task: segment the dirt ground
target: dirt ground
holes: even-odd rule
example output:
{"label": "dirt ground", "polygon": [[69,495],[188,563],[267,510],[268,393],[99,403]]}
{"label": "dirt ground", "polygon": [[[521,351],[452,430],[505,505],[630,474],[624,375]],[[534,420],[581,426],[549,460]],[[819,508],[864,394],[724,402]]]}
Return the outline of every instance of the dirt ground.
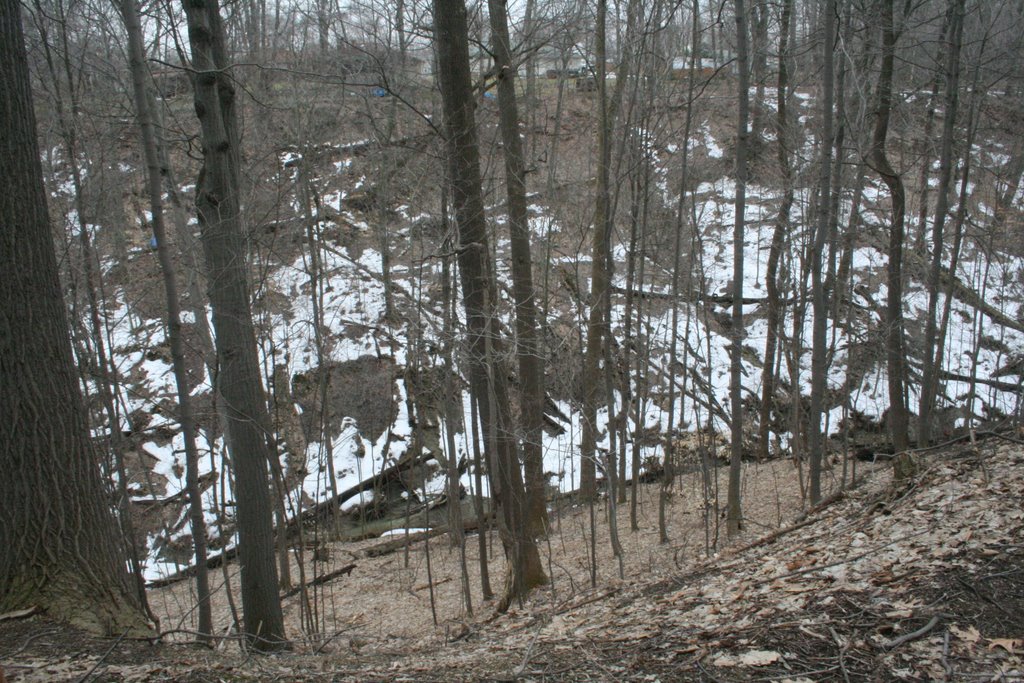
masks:
{"label": "dirt ground", "polygon": [[[304,616],[297,596],[284,600],[293,651],[265,658],[246,654],[227,630],[231,611],[221,589],[214,618],[226,637],[212,651],[189,643],[187,632],[172,633],[160,644],[89,637],[38,616],[0,621],[0,663],[10,681],[87,681],[666,680],[1022,680],[1024,644],[1024,453],[1020,444],[993,438],[973,449],[961,446],[921,456],[922,474],[907,487],[893,488],[888,465],[867,465],[861,485],[817,511],[802,512],[792,463],[748,464],[744,481],[746,531],[708,556],[699,475],[684,475],[671,498],[669,544],[657,543],[657,486],[641,486],[639,532],[629,532],[628,505],[619,512],[623,546],[622,573],[610,550],[604,513],[598,515],[598,573],[595,587],[589,579],[587,508],[567,507],[556,514],[554,531],[541,550],[553,582],[502,616],[480,598],[476,535],[466,539],[474,613],[468,614],[460,591],[459,554],[443,536],[419,542],[404,551],[368,558],[365,551],[381,540],[332,545],[326,562],[309,560],[305,579],[354,563],[353,572],[323,586]],[[191,628],[189,585],[181,583],[151,593],[150,599],[165,631]],[[499,587],[503,569],[500,557],[490,563],[493,585]],[[488,540],[499,556],[501,544]],[[234,565],[227,572],[236,586]],[[714,536],[714,514],[707,531]]]}

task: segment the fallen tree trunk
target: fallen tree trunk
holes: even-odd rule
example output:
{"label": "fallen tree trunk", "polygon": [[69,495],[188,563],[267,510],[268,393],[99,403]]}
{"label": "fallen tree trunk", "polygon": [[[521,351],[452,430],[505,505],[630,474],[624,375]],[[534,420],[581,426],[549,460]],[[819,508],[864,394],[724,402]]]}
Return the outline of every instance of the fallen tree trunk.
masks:
{"label": "fallen tree trunk", "polygon": [[[360,493],[380,488],[398,479],[402,473],[411,468],[430,460],[433,456],[428,453],[415,457],[403,456],[394,464],[384,469],[376,475],[359,483],[340,493],[336,497],[325,500],[303,511],[300,517],[290,519],[283,533],[288,534],[296,533],[299,524],[315,521],[319,518],[326,518],[336,506],[340,506]],[[196,572],[196,565],[191,565],[173,574],[147,583],[147,588],[161,588],[194,576]],[[206,563],[207,568],[212,569],[220,567],[224,562],[234,559],[237,555],[237,546],[232,546],[225,549],[220,553],[209,557]],[[276,533],[282,533],[280,527]]]}
{"label": "fallen tree trunk", "polygon": [[403,456],[394,464],[382,470],[378,474],[355,485],[339,493],[336,497],[330,498],[304,510],[299,518],[289,520],[287,528],[289,532],[296,530],[298,523],[314,521],[319,518],[326,518],[335,506],[340,506],[361,493],[382,488],[386,485],[399,479],[400,475],[409,469],[433,459],[433,454],[425,453],[418,456]]}
{"label": "fallen tree trunk", "polygon": [[[669,301],[674,300],[687,300],[693,303],[702,302],[725,306],[730,306],[733,302],[733,296],[729,294],[718,294],[718,295],[696,292],[689,296],[682,293],[675,295],[669,292],[662,292],[640,289],[629,289],[619,286],[611,286],[612,293],[623,295],[630,295],[642,299],[656,299]],[[767,297],[743,297],[741,301],[744,305],[767,304]],[[796,300],[792,299],[782,299],[780,305],[791,305]]]}
{"label": "fallen tree trunk", "polygon": [[[393,539],[369,547],[360,552],[363,556],[368,558],[384,556],[402,549],[408,545],[447,533],[448,526],[440,526],[428,530],[399,535]],[[466,532],[479,530],[480,522],[477,518],[463,521],[463,528]],[[493,511],[486,516],[490,519],[493,515]]]}
{"label": "fallen tree trunk", "polygon": [[[942,268],[939,273],[939,282],[943,289],[949,291],[951,295],[965,304],[974,308],[990,318],[994,322],[1019,332],[1024,332],[1024,323],[1010,317],[983,299],[981,295],[946,268]],[[927,272],[928,265],[922,256],[907,251],[906,256],[917,273]]]}
{"label": "fallen tree trunk", "polygon": [[944,269],[940,274],[940,283],[944,286],[950,288],[953,296],[970,306],[975,308],[997,323],[1020,332],[1024,332],[1024,324],[1010,317],[987,302],[976,292],[956,277]]}
{"label": "fallen tree trunk", "polygon": [[303,590],[325,584],[344,575],[350,575],[357,565],[353,563],[345,566],[339,569],[320,576],[301,586],[292,589],[282,594],[281,599],[283,600],[298,594]]}

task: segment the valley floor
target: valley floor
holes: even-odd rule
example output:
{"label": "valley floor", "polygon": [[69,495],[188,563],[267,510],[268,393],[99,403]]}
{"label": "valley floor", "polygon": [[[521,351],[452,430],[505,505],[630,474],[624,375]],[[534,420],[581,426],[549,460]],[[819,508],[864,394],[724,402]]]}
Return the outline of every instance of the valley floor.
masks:
{"label": "valley floor", "polygon": [[[744,480],[746,530],[727,545],[723,525],[716,552],[705,552],[716,531],[714,509],[705,520],[700,474],[683,475],[672,494],[668,545],[657,542],[657,484],[639,487],[639,531],[629,532],[629,503],[618,510],[623,552],[622,577],[611,553],[604,507],[597,514],[598,575],[592,586],[589,569],[589,509],[567,505],[555,515],[554,530],[541,550],[553,583],[502,616],[480,600],[476,535],[466,538],[475,616],[467,615],[460,592],[459,554],[442,535],[428,541],[421,540],[387,555],[367,556],[382,540],[332,545],[304,567],[307,581],[354,563],[352,571],[323,586],[316,594],[314,620],[324,637],[304,639],[297,595],[284,601],[296,649],[285,655],[257,657],[240,652],[230,638],[211,651],[181,642],[150,643],[94,639],[39,617],[0,620],[0,664],[9,681],[249,681],[700,680],[705,681],[1024,680],[1024,448],[1015,436],[1004,435],[919,454],[921,472],[910,484],[895,487],[887,464],[861,465],[858,486],[818,509],[802,513],[795,467],[788,461],[747,465]],[[187,582],[151,592],[150,601],[165,630],[189,629]],[[499,590],[503,571],[499,542],[492,538],[491,582]],[[230,624],[227,600],[215,608],[216,623]]]}

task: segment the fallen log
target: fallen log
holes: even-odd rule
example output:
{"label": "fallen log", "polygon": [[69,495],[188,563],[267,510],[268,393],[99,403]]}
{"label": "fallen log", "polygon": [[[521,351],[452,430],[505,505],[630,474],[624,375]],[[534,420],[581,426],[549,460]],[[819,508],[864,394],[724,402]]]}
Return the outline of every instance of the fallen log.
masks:
{"label": "fallen log", "polygon": [[432,453],[425,453],[418,456],[403,456],[394,464],[381,470],[378,474],[355,485],[341,492],[335,497],[329,498],[311,507],[304,509],[298,521],[294,518],[288,521],[288,528],[289,532],[297,528],[299,521],[308,522],[328,516],[335,507],[339,507],[349,500],[362,493],[378,489],[395,480],[405,471],[428,461],[434,457]]}
{"label": "fallen log", "polygon": [[[394,464],[384,469],[376,475],[359,483],[340,493],[335,498],[330,498],[304,510],[300,516],[289,520],[284,530],[287,535],[297,533],[299,524],[327,517],[335,506],[339,507],[348,500],[363,492],[379,488],[396,479],[406,470],[430,460],[434,455],[426,453],[417,457],[403,456]],[[146,587],[153,588],[165,587],[194,576],[196,572],[196,565],[190,565],[168,576],[148,582]],[[230,546],[221,552],[208,558],[206,565],[208,569],[217,569],[225,562],[234,559],[238,554],[237,546]],[[281,529],[276,529],[275,533],[282,533]]]}
{"label": "fallen log", "polygon": [[[669,292],[662,292],[633,288],[632,295],[637,298],[646,299],[656,299],[670,301],[674,300],[695,302],[702,302],[725,306],[732,305],[734,299],[731,294],[711,294],[699,292],[695,292],[688,297],[684,294],[675,295]],[[743,297],[741,301],[743,305],[767,304],[767,297]],[[619,286],[612,286],[612,292],[621,295],[627,295],[631,292],[627,288]],[[784,299],[779,302],[783,305],[790,305],[796,301],[792,299]]]}
{"label": "fallen log", "polygon": [[342,576],[350,575],[357,565],[353,563],[345,566],[339,569],[320,576],[311,581],[290,590],[284,593],[280,596],[282,600],[289,598],[300,593],[302,590],[322,585]]}
{"label": "fallen log", "polygon": [[[428,530],[402,535],[390,540],[369,547],[360,552],[363,556],[368,558],[384,556],[402,549],[419,541],[424,541],[430,538],[448,533],[448,526],[440,526]],[[477,519],[463,521],[463,531],[475,531],[479,529],[480,525]]]}

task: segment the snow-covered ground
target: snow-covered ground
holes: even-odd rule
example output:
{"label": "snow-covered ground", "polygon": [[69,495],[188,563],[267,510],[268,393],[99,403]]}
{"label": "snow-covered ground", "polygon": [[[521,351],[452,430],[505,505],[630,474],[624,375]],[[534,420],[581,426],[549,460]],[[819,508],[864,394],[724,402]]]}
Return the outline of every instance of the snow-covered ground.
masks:
{"label": "snow-covered ground", "polygon": [[[389,278],[397,297],[424,301],[419,321],[423,336],[441,338],[442,320],[411,270],[400,264],[384,275],[380,253],[370,247],[351,254],[346,247],[334,245],[322,248],[324,350],[319,359],[314,331],[314,308],[307,255],[273,266],[263,287],[281,295],[288,304],[269,314],[270,336],[260,342],[265,367],[286,363],[288,377],[314,370],[323,362],[346,362],[366,356],[386,356],[400,368],[406,364],[407,329],[396,329],[384,337],[384,277]],[[170,364],[145,352],[164,343],[164,323],[130,311],[125,290],[111,292],[116,304],[108,315],[112,351],[120,377],[127,379],[119,398],[130,412],[141,410],[154,415],[147,429],[163,425],[176,430],[172,441],[148,440],[141,447],[156,460],[152,473],[165,498],[182,494],[185,484],[183,440],[174,423],[174,383]],[[306,449],[307,467],[299,486],[304,501],[323,501],[331,494],[330,471],[336,473],[336,491],[347,489],[395,462],[408,447],[411,423],[402,372],[393,383],[395,418],[388,431],[368,433],[349,416],[330,445],[311,440]],[[670,339],[678,338],[678,359],[707,384],[706,400],[728,407],[729,343],[702,303],[679,301],[675,333],[670,305],[647,311],[652,368],[656,377],[669,377]],[[724,178],[700,185],[693,198],[702,239],[692,267],[701,291],[711,295],[726,294],[733,280],[731,234],[735,216],[736,182]],[[986,379],[1024,349],[1024,334],[988,319],[960,300],[953,300],[944,356],[946,370],[967,377],[976,363],[978,376]],[[855,330],[829,323],[828,336],[835,349],[828,381],[829,389],[843,391],[852,352],[869,343],[867,327],[879,327],[885,292],[886,253],[866,242],[853,251],[854,304],[862,317]],[[971,241],[962,252],[956,276],[1008,317],[1020,321],[1022,259],[981,249]],[[764,278],[779,191],[750,184],[747,193],[743,286],[746,297],[765,297]],[[543,435],[544,468],[557,488],[570,491],[579,484],[580,414],[572,402],[557,401],[563,433]],[[217,535],[220,506],[233,495],[222,441],[207,443],[200,436],[200,476],[216,474],[217,482],[206,489],[203,501],[211,534]],[[766,324],[759,304],[747,305],[743,366],[744,392],[759,396]],[[876,362],[849,390],[849,408],[879,418],[888,405],[884,362]],[[151,553],[145,560],[146,577],[154,579],[182,568],[161,559],[160,548],[189,534],[184,507],[178,519],[148,539]],[[676,400],[675,427],[692,430],[709,422],[724,432],[724,424],[701,403],[683,395]],[[987,411],[1016,412],[1017,394],[979,385],[969,409],[978,416]],[[903,307],[911,335],[923,328],[928,298],[920,283],[909,282]],[[546,205],[533,201],[529,224],[537,242],[562,232],[562,226]],[[347,210],[344,189],[326,188],[322,204],[358,230],[369,231],[365,216]],[[682,150],[667,144],[653,161],[666,207],[676,205],[666,175]],[[670,419],[665,402],[655,395],[641,406],[642,427],[667,431]],[[689,145],[712,158],[722,158],[725,141],[715,139],[708,125],[701,125]],[[861,220],[868,228],[884,229],[873,204],[886,198],[883,186],[868,184]],[[785,248],[794,259],[806,237],[800,213],[810,200],[799,190],[793,216],[796,227]],[[802,326],[804,338],[798,376],[806,394],[810,387],[810,310]],[[599,448],[610,448],[608,407],[598,410]],[[624,301],[613,299],[612,328],[620,336],[626,324]],[[454,436],[458,458],[472,452],[470,435],[459,425]],[[950,401],[961,401],[969,392],[968,382],[952,381],[945,386]],[[505,241],[498,242],[503,284],[510,285]],[[407,222],[398,235],[424,219],[403,206],[398,214]],[[662,457],[660,445],[643,446],[642,459]],[[470,397],[463,395],[461,425],[470,424]],[[430,493],[442,493],[442,473],[425,484]],[[788,336],[793,329],[793,306],[787,306],[783,328]],[[434,260],[423,265],[427,278],[438,276],[441,268]],[[840,405],[825,417],[833,430],[843,412]],[[290,151],[280,158],[283,169],[300,158]],[[210,392],[208,376],[192,393],[199,395]],[[365,504],[372,494],[367,492],[349,501],[349,505]],[[624,270],[617,267],[614,285],[626,286]],[[476,486],[468,470],[461,481],[467,491]],[[614,258],[624,262],[627,249],[616,245]],[[979,149],[991,164],[1007,160]],[[648,285],[662,295],[670,293],[665,285]],[[444,448],[447,426],[442,419],[440,445]],[[847,197],[842,204],[844,222],[851,208]],[[351,165],[345,159],[335,164],[337,173]],[[616,412],[624,398],[615,391]]]}

